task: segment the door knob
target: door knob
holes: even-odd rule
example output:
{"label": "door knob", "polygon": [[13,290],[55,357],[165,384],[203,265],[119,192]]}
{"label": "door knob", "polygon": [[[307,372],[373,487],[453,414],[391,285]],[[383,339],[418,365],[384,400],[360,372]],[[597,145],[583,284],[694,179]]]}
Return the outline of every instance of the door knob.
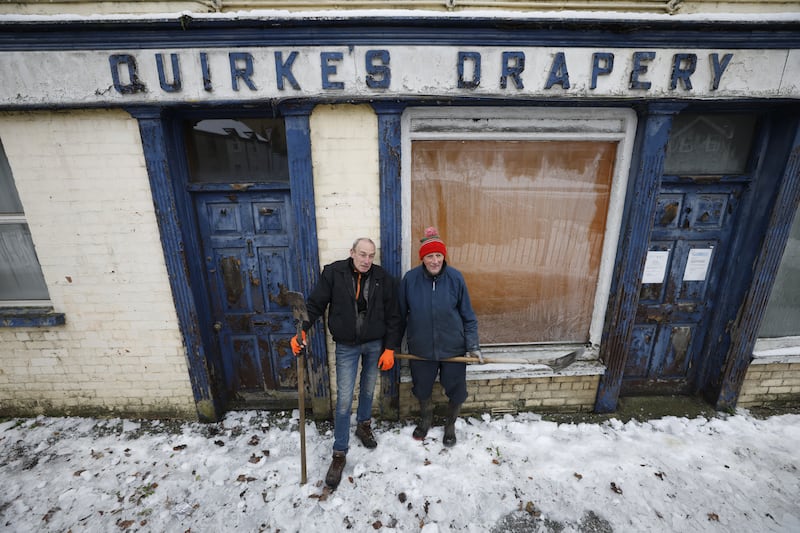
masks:
{"label": "door knob", "polygon": [[213,329],[217,332],[221,331],[222,327],[222,326],[221,322],[215,322],[213,326]]}

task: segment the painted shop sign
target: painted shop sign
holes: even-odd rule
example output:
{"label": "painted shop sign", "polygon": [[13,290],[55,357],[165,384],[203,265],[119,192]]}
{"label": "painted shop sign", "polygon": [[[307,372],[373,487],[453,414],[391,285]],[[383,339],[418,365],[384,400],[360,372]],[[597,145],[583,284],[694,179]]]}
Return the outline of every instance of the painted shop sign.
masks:
{"label": "painted shop sign", "polygon": [[413,46],[405,47],[302,47],[211,50],[191,49],[172,50],[15,52],[0,53],[0,72],[16,72],[17,76],[2,76],[0,105],[190,102],[218,100],[252,100],[309,96],[469,96],[513,98],[546,97],[579,98],[709,98],[764,97],[800,98],[800,50],[773,50],[526,48],[479,47],[475,48]]}

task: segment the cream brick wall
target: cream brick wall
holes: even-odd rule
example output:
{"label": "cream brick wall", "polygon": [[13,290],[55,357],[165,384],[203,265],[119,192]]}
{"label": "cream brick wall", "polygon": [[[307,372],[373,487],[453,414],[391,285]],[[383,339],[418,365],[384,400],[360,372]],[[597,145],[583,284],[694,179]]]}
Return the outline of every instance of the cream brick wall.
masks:
{"label": "cream brick wall", "polygon": [[0,411],[38,412],[151,414],[197,417],[186,361],[159,236],[137,122],[122,111],[101,111],[0,113],[0,133],[26,215],[53,306],[66,316],[66,325],[48,328],[0,328]]}
{"label": "cream brick wall", "polygon": [[370,105],[326,105],[315,107],[310,119],[315,201],[320,259],[322,265],[347,257],[355,238],[364,236],[372,238],[378,247],[376,262],[380,263],[380,193],[378,159],[377,118]]}
{"label": "cream brick wall", "polygon": [[[380,194],[378,158],[377,117],[370,105],[325,105],[315,107],[310,119],[314,189],[320,262],[320,267],[337,260],[347,258],[353,242],[357,237],[370,237],[377,245],[376,263],[380,264]],[[334,342],[328,335],[327,342],[332,401],[335,405],[336,387]]]}
{"label": "cream brick wall", "polygon": [[753,363],[749,366],[736,406],[745,408],[762,407],[800,406],[800,362],[776,362],[774,363]]}

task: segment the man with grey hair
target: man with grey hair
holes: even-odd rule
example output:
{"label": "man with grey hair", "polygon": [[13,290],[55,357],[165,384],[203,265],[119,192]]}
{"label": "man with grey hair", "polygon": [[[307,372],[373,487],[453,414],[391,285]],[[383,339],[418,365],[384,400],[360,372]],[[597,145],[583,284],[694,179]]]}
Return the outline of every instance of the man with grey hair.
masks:
{"label": "man with grey hair", "polygon": [[379,370],[390,370],[394,364],[394,351],[400,347],[402,328],[397,299],[396,281],[380,266],[373,263],[376,253],[376,246],[370,238],[362,237],[355,240],[348,259],[336,261],[324,267],[319,280],[307,300],[308,322],[303,325],[303,332],[299,340],[296,335],[292,340],[293,353],[298,354],[304,345],[308,329],[328,310],[328,328],[336,344],[335,357],[337,394],[334,421],[333,459],[326,476],[326,484],[334,489],[338,486],[346,463],[346,456],[349,446],[350,424],[356,379],[360,364],[361,373],[356,418],[357,426],[355,434],[366,448],[374,448],[378,445],[371,430],[371,417],[374,391]]}

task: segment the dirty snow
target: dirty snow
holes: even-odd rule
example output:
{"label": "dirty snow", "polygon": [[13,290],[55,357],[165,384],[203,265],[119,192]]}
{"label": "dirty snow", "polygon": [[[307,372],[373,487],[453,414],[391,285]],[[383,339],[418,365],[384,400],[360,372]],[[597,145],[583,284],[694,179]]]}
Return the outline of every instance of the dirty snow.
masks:
{"label": "dirty snow", "polygon": [[18,533],[49,531],[268,532],[407,531],[430,533],[450,531],[479,532],[753,532],[800,532],[800,414],[787,414],[759,419],[740,409],[735,415],[700,418],[669,417],[645,422],[554,423],[532,414],[459,418],[457,426],[458,445],[443,449],[441,426],[434,427],[424,442],[412,440],[412,422],[375,423],[379,447],[368,451],[353,439],[342,484],[332,494],[321,485],[330,459],[332,434],[329,424],[306,421],[308,483],[300,485],[300,441],[297,411],[280,416],[256,411],[232,412],[217,424],[78,418],[12,419],[0,423],[0,530]]}

